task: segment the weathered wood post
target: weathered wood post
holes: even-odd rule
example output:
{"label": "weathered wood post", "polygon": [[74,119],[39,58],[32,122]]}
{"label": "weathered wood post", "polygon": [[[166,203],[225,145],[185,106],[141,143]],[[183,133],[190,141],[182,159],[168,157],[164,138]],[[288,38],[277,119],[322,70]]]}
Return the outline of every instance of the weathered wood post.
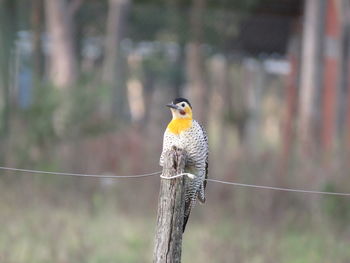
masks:
{"label": "weathered wood post", "polygon": [[[182,234],[184,215],[184,178],[183,176],[173,179],[161,179],[158,207],[157,225],[156,229],[155,244],[153,260],[154,263],[165,263],[181,262],[182,238]],[[170,177],[184,172],[186,160],[186,153],[184,150],[173,147],[170,151],[166,152],[164,160],[163,171],[163,176]]]}

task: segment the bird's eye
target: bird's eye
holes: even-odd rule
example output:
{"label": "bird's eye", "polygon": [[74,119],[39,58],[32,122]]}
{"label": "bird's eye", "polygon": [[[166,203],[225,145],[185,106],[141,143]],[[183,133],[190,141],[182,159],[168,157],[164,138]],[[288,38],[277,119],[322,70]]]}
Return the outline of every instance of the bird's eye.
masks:
{"label": "bird's eye", "polygon": [[185,107],[185,103],[182,103],[181,106],[184,107]]}

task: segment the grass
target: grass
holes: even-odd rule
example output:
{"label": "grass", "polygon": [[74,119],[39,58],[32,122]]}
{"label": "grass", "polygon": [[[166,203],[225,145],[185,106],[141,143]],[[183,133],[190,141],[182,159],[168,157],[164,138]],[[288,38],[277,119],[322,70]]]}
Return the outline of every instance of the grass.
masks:
{"label": "grass", "polygon": [[92,216],[83,211],[75,211],[63,209],[53,209],[53,211],[46,211],[40,208],[33,207],[24,212],[22,209],[21,214],[1,224],[6,227],[1,231],[0,238],[0,248],[1,262],[29,262],[27,263],[55,262],[148,262],[150,257],[146,258],[142,256],[152,249],[151,240],[152,229],[146,224],[152,220],[127,220],[127,218],[118,216],[118,212],[105,211],[96,216]]}
{"label": "grass", "polygon": [[[39,195],[31,198],[9,189],[2,189],[0,207],[0,221],[1,225],[0,238],[0,262],[9,263],[73,263],[152,262],[153,242],[156,212],[156,203],[140,211],[134,211],[130,208],[126,210],[119,207],[113,198],[109,201],[107,195],[98,202],[99,208],[91,210],[84,199],[63,194],[61,198],[67,198],[74,204],[56,203],[49,198]],[[297,263],[350,262],[350,251],[348,247],[349,238],[344,234],[340,234],[330,226],[322,224],[314,225],[306,220],[293,225],[292,220],[279,219],[275,222],[268,222],[247,216],[239,217],[220,209],[214,209],[213,204],[209,203],[205,206],[196,208],[191,218],[183,240],[183,262],[240,262],[258,263],[262,262]]]}

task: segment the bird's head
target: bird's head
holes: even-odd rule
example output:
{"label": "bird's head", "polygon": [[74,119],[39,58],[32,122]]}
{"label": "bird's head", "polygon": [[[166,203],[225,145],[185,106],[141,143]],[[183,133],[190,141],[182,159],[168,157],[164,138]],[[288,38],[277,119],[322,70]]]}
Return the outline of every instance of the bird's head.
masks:
{"label": "bird's head", "polygon": [[192,107],[190,103],[187,99],[183,98],[176,98],[172,103],[165,105],[168,107],[169,107],[172,113],[173,120],[176,119],[188,119],[192,120]]}

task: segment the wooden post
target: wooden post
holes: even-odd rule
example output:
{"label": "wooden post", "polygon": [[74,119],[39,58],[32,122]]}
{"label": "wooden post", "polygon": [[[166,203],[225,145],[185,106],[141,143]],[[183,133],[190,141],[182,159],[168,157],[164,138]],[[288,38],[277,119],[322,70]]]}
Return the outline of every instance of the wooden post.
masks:
{"label": "wooden post", "polygon": [[[184,178],[182,177],[171,179],[162,179],[161,181],[158,208],[157,224],[155,240],[155,244],[153,260],[154,263],[166,263],[181,262],[182,237],[184,214]],[[163,172],[163,176],[168,177],[176,175],[184,172],[186,160],[186,152],[181,149],[179,149],[174,146],[170,151],[166,152],[164,160]]]}

